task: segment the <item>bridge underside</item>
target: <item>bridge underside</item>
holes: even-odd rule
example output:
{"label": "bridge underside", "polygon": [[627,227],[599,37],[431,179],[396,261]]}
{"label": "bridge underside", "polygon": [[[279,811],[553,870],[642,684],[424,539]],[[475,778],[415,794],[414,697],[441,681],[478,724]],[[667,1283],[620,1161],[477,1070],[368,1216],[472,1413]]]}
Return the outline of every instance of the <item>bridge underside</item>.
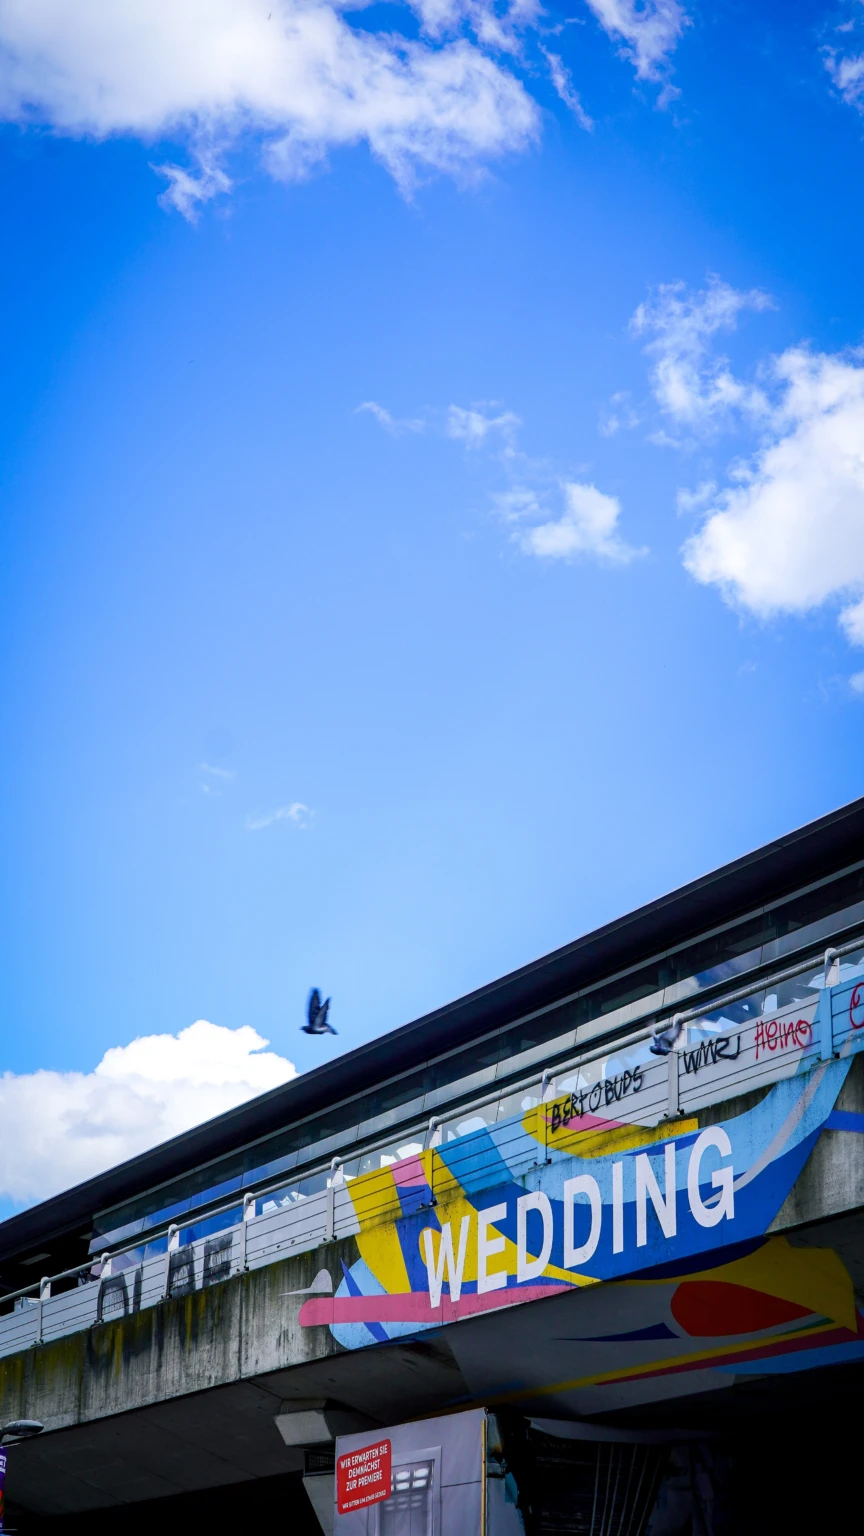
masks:
{"label": "bridge underside", "polygon": [[[226,1388],[173,1405],[137,1411],[105,1423],[58,1432],[39,1446],[17,1446],[7,1524],[25,1536],[83,1536],[110,1512],[129,1536],[159,1528],[161,1536],[186,1536],[191,1526],[246,1531],[288,1529],[292,1536],[320,1536],[321,1528],[301,1478],[303,1453],[283,1446],[271,1420],[276,1397],[257,1384],[247,1392]],[[727,1507],[736,1536],[764,1536],[764,1530],[841,1529],[847,1517],[854,1473],[864,1367],[857,1365],[814,1370],[781,1379],[748,1377],[723,1388],[613,1416],[616,1426],[668,1431],[670,1443],[697,1430],[723,1451],[728,1465]],[[379,1390],[365,1392],[347,1378],[331,1384],[369,1406],[379,1403],[384,1417],[403,1416],[412,1394],[389,1406],[387,1376],[370,1358],[365,1362]],[[387,1346],[371,1354],[398,1356],[405,1375],[431,1381],[441,1368],[413,1352]],[[830,1421],[831,1465],[815,1468],[811,1452],[818,1425]],[[303,1373],[303,1392],[318,1384],[317,1373]]]}

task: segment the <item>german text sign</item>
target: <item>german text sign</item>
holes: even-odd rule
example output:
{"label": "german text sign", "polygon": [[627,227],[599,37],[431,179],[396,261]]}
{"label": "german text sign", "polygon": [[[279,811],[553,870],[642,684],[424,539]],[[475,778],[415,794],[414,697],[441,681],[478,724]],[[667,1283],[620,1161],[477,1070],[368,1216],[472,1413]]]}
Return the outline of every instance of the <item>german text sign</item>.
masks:
{"label": "german text sign", "polygon": [[391,1440],[380,1440],[373,1445],[339,1456],[336,1465],[336,1484],[338,1512],[344,1514],[388,1498],[391,1492],[391,1467],[392,1461]]}

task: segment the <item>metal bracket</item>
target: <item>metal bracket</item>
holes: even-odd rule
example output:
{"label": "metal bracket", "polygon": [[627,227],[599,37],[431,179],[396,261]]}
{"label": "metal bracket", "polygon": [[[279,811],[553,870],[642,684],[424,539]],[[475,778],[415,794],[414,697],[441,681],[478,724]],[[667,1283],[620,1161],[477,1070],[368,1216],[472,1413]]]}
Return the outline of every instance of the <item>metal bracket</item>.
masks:
{"label": "metal bracket", "polygon": [[36,1321],[36,1338],[34,1342],[38,1344],[43,1343],[43,1301],[51,1296],[51,1282],[49,1277],[42,1277],[40,1281]]}
{"label": "metal bracket", "polygon": [[817,1008],[817,1017],[819,1025],[819,1033],[822,1061],[832,1060],[837,1054],[834,1048],[833,1035],[833,1023],[831,989],[824,985],[819,994],[819,1000]]}
{"label": "metal bracket", "polygon": [[255,1195],[248,1193],[244,1195],[241,1221],[239,1267],[242,1271],[248,1269],[247,1252],[247,1245],[248,1223],[255,1214]]}

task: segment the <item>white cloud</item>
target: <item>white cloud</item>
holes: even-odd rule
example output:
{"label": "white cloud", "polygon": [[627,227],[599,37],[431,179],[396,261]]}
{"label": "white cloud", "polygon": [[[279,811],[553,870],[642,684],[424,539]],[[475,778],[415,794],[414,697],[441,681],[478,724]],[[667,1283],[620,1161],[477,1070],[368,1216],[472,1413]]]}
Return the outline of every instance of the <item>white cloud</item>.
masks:
{"label": "white cloud", "polygon": [[493,0],[409,0],[412,8],[420,18],[425,34],[435,38],[454,33],[464,24],[468,24],[482,44],[495,49],[515,51],[519,47],[518,38],[521,30],[536,20],[541,8],[536,0],[513,0],[496,8]]}
{"label": "white cloud", "polygon": [[236,770],[221,767],[202,762],[199,766],[199,771],[208,775],[218,780],[227,781],[232,780],[236,775]]}
{"label": "white cloud", "polygon": [[271,812],[256,816],[247,816],[246,823],[247,829],[253,831],[263,829],[275,823],[285,821],[301,829],[307,829],[311,826],[315,813],[307,806],[300,802],[292,802]]}
{"label": "white cloud", "polygon": [[199,151],[199,168],[196,174],[176,165],[170,164],[154,165],[153,169],[168,180],[169,186],[157,199],[163,207],[175,209],[191,222],[195,222],[203,206],[215,196],[230,191],[232,186],[230,179],[209,155]]}
{"label": "white cloud", "polygon": [[716,584],[729,601],[763,618],[782,613],[803,614],[832,599],[842,601],[841,622],[849,641],[864,645],[864,365],[859,358],[816,354],[793,347],[774,361],[770,375],[778,394],[764,443],[748,465],[735,471],[736,484],[718,496],[702,527],[685,546],[685,566],[701,582]]}
{"label": "white cloud", "polygon": [[422,419],[404,419],[394,417],[387,409],[376,402],[371,400],[361,403],[355,410],[355,414],[366,412],[372,415],[377,422],[387,431],[393,435],[400,435],[407,432],[421,432],[425,430],[426,424]]}
{"label": "white cloud", "polygon": [[464,408],[451,404],[448,410],[445,430],[448,437],[465,442],[470,447],[482,445],[489,435],[496,432],[509,436],[521,424],[520,419],[515,413],[508,411],[495,415],[487,415],[487,409],[482,404],[469,408]]}
{"label": "white cloud", "polygon": [[716,481],[702,481],[693,491],[681,487],[676,493],[676,506],[679,514],[686,514],[704,507],[716,493],[717,488]]}
{"label": "white cloud", "polygon": [[674,49],[689,19],[677,0],[596,0],[587,0],[588,6],[609,36],[621,42],[623,52],[633,62],[638,77],[647,80],[657,80],[663,66]]}
{"label": "white cloud", "polygon": [[0,1079],[0,1193],[18,1203],[32,1203],[88,1178],[296,1076],[292,1062],[263,1048],[269,1044],[251,1026],[231,1029],[200,1020],[175,1035],[161,1034],[139,1037],[126,1046],[109,1049],[92,1073],[42,1070],[27,1074],[4,1073]]}
{"label": "white cloud", "polygon": [[831,49],[826,55],[825,63],[835,86],[847,104],[860,109],[864,108],[864,54],[842,56]]}
{"label": "white cloud", "polygon": [[[450,404],[444,422],[445,435],[471,448],[493,450],[493,457],[510,482],[507,489],[492,494],[492,504],[499,519],[511,527],[511,539],[524,553],[547,559],[571,559],[582,555],[607,563],[624,564],[648,552],[628,545],[619,534],[617,526],[621,510],[618,500],[599,491],[596,487],[561,478],[548,464],[521,453],[514,445],[515,430],[523,424],[515,412],[496,410],[495,402],[478,402],[468,408]],[[373,401],[360,408],[384,417],[382,424],[390,431],[393,418]],[[264,827],[286,811],[246,822],[250,828]],[[564,506],[557,516],[550,516],[553,498]]]}
{"label": "white cloud", "polygon": [[599,429],[603,436],[612,436],[622,429],[632,429],[640,424],[640,413],[632,406],[629,391],[618,391],[611,396],[608,408],[600,412]]}
{"label": "white cloud", "polygon": [[[539,114],[519,80],[465,36],[438,44],[352,28],[333,0],[104,0],[4,0],[0,10],[0,48],[3,54],[0,114],[5,121],[46,123],[59,132],[99,139],[122,133],[154,142],[168,138],[188,145],[192,167],[161,166],[170,183],[164,199],[188,215],[230,184],[219,160],[248,131],[263,137],[265,166],[275,178],[302,179],[334,148],[365,142],[405,189],[426,169],[467,175],[487,158],[526,148],[536,135]],[[475,6],[475,22],[493,9]],[[506,25],[516,25],[518,6]]]}
{"label": "white cloud", "polygon": [[734,410],[758,417],[767,414],[769,407],[763,390],[734,378],[726,358],[712,356],[711,344],[718,331],[735,329],[739,313],[744,309],[763,310],[773,306],[770,297],[757,290],[741,292],[711,275],[705,289],[689,295],[682,281],[659,286],[649,300],[638,307],[630,323],[633,334],[648,338],[645,349],[653,361],[652,384],[654,395],[663,412],[679,424],[695,430],[708,428],[726,418]]}
{"label": "white cloud", "polygon": [[849,680],[850,686],[854,692],[860,695],[864,695],[864,671],[851,675]]}
{"label": "white cloud", "polygon": [[524,486],[516,486],[506,491],[494,494],[493,501],[497,515],[506,523],[514,523],[520,520],[529,518],[540,519],[544,514],[545,509],[534,489]]}
{"label": "white cloud", "polygon": [[585,110],[578,94],[573,85],[571,76],[560,57],[542,48],[543,53],[549,66],[552,83],[559,97],[573,114],[582,128],[589,132],[593,131],[595,124]]}
{"label": "white cloud", "polygon": [[[580,556],[593,557],[601,561],[618,564],[627,563],[646,552],[629,546],[621,539],[617,527],[621,509],[618,499],[601,492],[594,485],[566,482],[562,486],[565,506],[561,516],[515,533],[514,538],[525,553],[548,559],[570,559]],[[535,499],[530,510],[536,510],[538,505]]]}
{"label": "white cloud", "polygon": [[850,46],[855,36],[860,41],[862,14],[860,5],[856,4],[850,13],[848,19],[833,28],[835,35],[843,40],[839,45],[823,47],[823,61],[837,91],[847,104],[860,110],[864,110],[864,53],[854,51]]}

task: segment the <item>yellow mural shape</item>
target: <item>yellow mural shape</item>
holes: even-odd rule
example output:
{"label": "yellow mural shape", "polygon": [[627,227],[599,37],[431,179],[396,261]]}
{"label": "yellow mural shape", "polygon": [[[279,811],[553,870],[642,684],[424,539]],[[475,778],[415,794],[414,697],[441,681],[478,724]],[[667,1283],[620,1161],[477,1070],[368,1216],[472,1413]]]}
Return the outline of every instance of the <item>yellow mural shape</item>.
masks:
{"label": "yellow mural shape", "polygon": [[553,1113],[556,1105],[560,1114],[570,1095],[548,1102],[526,1113],[523,1119],[523,1129],[551,1151],[558,1151],[582,1159],[590,1159],[623,1153],[664,1143],[698,1130],[698,1120],[693,1117],[664,1121],[652,1128],[611,1120],[596,1125],[597,1116],[591,1116],[596,1123],[585,1128],[582,1117],[576,1116],[552,1131]]}

